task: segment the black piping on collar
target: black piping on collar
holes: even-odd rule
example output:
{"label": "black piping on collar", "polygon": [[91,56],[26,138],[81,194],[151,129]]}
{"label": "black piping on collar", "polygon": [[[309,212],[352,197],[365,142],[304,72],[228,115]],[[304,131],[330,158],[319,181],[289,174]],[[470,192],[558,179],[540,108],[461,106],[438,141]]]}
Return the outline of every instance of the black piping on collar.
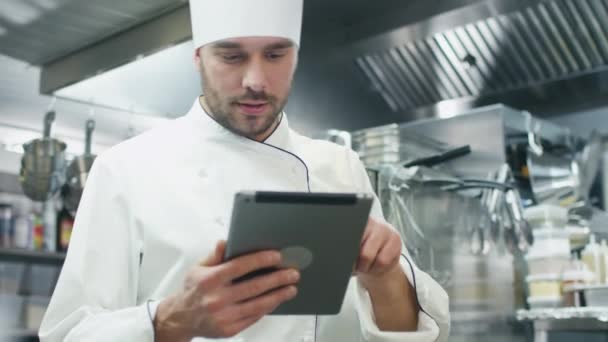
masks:
{"label": "black piping on collar", "polygon": [[231,130],[225,127],[211,115],[207,112],[200,102],[200,99],[199,104],[203,110],[205,114],[219,125],[223,127],[228,131],[238,137],[244,138],[256,143],[273,148],[277,150],[290,155],[295,158],[304,166],[306,171],[306,175],[307,191],[311,193],[310,180],[309,167],[302,158],[295,154],[282,148],[272,145],[266,142],[276,131],[282,123],[284,112],[281,112],[281,117],[278,124],[275,127],[269,136],[265,140],[261,142],[246,136],[237,134]]}

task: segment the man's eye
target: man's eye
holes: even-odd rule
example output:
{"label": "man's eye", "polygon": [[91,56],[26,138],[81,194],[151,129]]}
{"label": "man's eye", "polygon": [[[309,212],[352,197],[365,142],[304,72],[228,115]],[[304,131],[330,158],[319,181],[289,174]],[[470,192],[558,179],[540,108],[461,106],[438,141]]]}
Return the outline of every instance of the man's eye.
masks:
{"label": "man's eye", "polygon": [[223,60],[230,63],[238,62],[238,61],[242,60],[243,56],[242,55],[234,54],[235,55],[230,54],[228,55],[222,55]]}
{"label": "man's eye", "polygon": [[271,52],[267,53],[267,58],[272,59],[278,59],[285,56],[285,53],[281,52]]}

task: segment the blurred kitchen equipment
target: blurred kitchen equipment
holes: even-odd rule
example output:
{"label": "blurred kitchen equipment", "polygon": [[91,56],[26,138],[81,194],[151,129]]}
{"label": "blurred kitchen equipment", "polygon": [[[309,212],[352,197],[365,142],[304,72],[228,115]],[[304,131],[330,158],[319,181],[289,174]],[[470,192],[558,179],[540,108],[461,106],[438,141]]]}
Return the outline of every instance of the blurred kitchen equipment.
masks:
{"label": "blurred kitchen equipment", "polygon": [[397,124],[390,125],[359,131],[352,134],[352,146],[359,154],[362,160],[366,165],[375,166],[383,164],[401,163],[404,167],[421,166],[425,166],[430,167],[469,154],[471,151],[470,146],[466,145],[457,147],[451,146],[445,143],[429,137],[410,132],[405,133]]}
{"label": "blurred kitchen equipment", "polygon": [[560,228],[565,228],[568,221],[568,209],[554,204],[543,204],[534,206],[525,209],[524,213],[524,217],[532,227],[537,228],[545,227]]}
{"label": "blurred kitchen equipment", "polygon": [[588,306],[608,307],[608,285],[592,285],[588,286],[584,286],[585,298]]}
{"label": "blurred kitchen equipment", "polygon": [[352,143],[351,132],[339,130],[331,129],[326,131],[325,131],[320,134],[316,136],[316,138],[330,141],[335,143],[339,145],[345,146],[351,149]]}
{"label": "blurred kitchen equipment", "polygon": [[60,190],[65,181],[65,156],[66,144],[56,139],[51,138],[51,129],[55,116],[55,112],[51,111],[44,116],[44,133],[42,139],[36,139],[23,145],[24,150],[24,154],[21,161],[20,180],[21,185],[26,196],[35,201],[39,201],[43,202],[50,198]]}
{"label": "blurred kitchen equipment", "polygon": [[86,121],[85,128],[86,132],[85,139],[85,149],[84,154],[75,158],[70,164],[67,169],[66,184],[65,184],[63,193],[65,206],[70,212],[75,213],[77,209],[90,170],[96,157],[96,156],[91,153],[92,135],[95,128],[95,121],[91,119]]}

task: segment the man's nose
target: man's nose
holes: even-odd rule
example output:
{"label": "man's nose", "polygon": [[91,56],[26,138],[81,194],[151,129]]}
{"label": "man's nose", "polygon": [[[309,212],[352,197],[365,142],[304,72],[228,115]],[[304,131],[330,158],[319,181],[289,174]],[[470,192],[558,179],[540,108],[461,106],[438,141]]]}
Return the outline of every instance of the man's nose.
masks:
{"label": "man's nose", "polygon": [[265,69],[262,61],[258,59],[254,59],[247,67],[243,79],[243,88],[248,88],[255,92],[264,92],[267,87],[267,79]]}

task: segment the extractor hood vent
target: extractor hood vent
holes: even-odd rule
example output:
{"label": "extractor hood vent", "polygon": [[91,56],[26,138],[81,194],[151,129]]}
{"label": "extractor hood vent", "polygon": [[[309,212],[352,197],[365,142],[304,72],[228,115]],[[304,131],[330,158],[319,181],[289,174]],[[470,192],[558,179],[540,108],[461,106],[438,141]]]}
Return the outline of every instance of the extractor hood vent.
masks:
{"label": "extractor hood vent", "polygon": [[606,69],[608,65],[608,0],[552,0],[539,2],[516,11],[486,18],[476,22],[455,27],[447,31],[407,42],[394,44],[390,49],[372,51],[356,58],[356,63],[374,89],[378,91],[393,111],[401,112],[429,105],[445,100],[467,97],[480,97],[570,78]]}

